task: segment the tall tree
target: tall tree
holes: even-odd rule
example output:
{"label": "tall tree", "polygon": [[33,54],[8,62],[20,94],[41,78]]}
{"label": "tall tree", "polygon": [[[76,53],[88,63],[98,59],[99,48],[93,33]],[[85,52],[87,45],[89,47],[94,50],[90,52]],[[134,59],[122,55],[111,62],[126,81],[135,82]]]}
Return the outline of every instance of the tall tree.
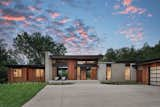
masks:
{"label": "tall tree", "polygon": [[107,61],[115,61],[117,59],[117,55],[116,51],[111,48],[109,49],[108,49],[105,55],[104,60]]}
{"label": "tall tree", "polygon": [[44,63],[45,51],[49,51],[51,53],[55,55],[64,55],[66,53],[66,49],[64,45],[60,43],[56,43],[53,39],[53,38],[47,35],[45,35],[45,36],[40,33],[36,32],[37,33],[30,34],[26,32],[24,32],[19,34],[18,34],[16,38],[14,40],[13,45],[15,49],[15,50],[17,53],[25,55],[28,59],[30,64],[42,64]]}
{"label": "tall tree", "polygon": [[16,64],[16,61],[10,56],[9,52],[10,51],[6,49],[7,45],[3,39],[0,39],[0,83],[7,81],[7,65],[10,64]]}
{"label": "tall tree", "polygon": [[137,61],[151,59],[156,58],[160,58],[160,40],[159,43],[152,47],[147,44],[149,43],[144,43],[143,47],[139,49],[136,50],[133,46],[131,48],[127,47],[122,48],[114,50],[115,49],[108,49],[104,57],[104,61]]}

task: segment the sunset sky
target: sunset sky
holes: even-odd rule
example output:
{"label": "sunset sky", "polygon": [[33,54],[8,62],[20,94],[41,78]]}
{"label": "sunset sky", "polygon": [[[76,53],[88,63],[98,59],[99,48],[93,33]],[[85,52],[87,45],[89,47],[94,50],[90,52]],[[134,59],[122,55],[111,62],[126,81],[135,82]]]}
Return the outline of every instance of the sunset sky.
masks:
{"label": "sunset sky", "polygon": [[36,32],[40,32],[46,35],[50,35],[56,42],[64,43],[67,48],[68,54],[104,54],[108,48],[112,48],[117,49],[123,47],[128,47],[133,46],[136,48],[142,47],[145,42],[148,42],[151,46],[157,43],[160,39],[160,0],[0,0],[0,38],[5,39],[7,43],[11,46],[13,38],[16,37],[16,34],[21,32],[26,31],[30,33]]}

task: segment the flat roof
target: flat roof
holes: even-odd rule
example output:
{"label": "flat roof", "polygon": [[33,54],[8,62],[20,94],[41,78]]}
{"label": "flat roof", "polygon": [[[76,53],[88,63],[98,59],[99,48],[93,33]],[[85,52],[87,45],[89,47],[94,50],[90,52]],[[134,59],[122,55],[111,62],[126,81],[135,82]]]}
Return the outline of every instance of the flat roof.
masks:
{"label": "flat roof", "polygon": [[53,59],[66,59],[66,60],[70,59],[83,60],[97,60],[103,57],[102,55],[51,55],[50,58]]}
{"label": "flat roof", "polygon": [[160,58],[153,58],[155,59],[150,59],[137,62],[137,65],[141,65],[154,63],[160,63]]}
{"label": "flat roof", "polygon": [[45,68],[45,66],[43,65],[20,65],[16,64],[14,65],[7,65],[7,67],[12,68],[21,68],[25,67],[32,68]]}

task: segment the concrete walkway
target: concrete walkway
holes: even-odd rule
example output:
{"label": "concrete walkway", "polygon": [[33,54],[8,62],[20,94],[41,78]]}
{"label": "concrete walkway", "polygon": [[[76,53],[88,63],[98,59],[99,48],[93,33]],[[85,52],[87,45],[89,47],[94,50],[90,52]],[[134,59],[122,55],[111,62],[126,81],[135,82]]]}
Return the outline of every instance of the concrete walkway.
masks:
{"label": "concrete walkway", "polygon": [[68,85],[48,85],[42,90],[32,99],[23,106],[24,107],[160,107],[160,87],[153,86],[135,85],[104,85],[97,83],[76,83],[78,84]]}

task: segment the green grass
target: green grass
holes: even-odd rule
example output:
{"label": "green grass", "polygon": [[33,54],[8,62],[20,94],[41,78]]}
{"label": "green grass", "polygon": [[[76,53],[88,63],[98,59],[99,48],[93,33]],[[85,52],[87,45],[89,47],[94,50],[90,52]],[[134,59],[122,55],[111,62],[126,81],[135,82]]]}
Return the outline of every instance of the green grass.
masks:
{"label": "green grass", "polygon": [[44,88],[45,84],[43,83],[15,83],[13,84],[0,84],[0,107],[21,107],[22,105],[33,97],[38,92],[43,88]]}
{"label": "green grass", "polygon": [[109,81],[105,80],[107,81],[101,81],[101,84],[105,84],[118,85],[126,85],[139,84],[135,81]]}

